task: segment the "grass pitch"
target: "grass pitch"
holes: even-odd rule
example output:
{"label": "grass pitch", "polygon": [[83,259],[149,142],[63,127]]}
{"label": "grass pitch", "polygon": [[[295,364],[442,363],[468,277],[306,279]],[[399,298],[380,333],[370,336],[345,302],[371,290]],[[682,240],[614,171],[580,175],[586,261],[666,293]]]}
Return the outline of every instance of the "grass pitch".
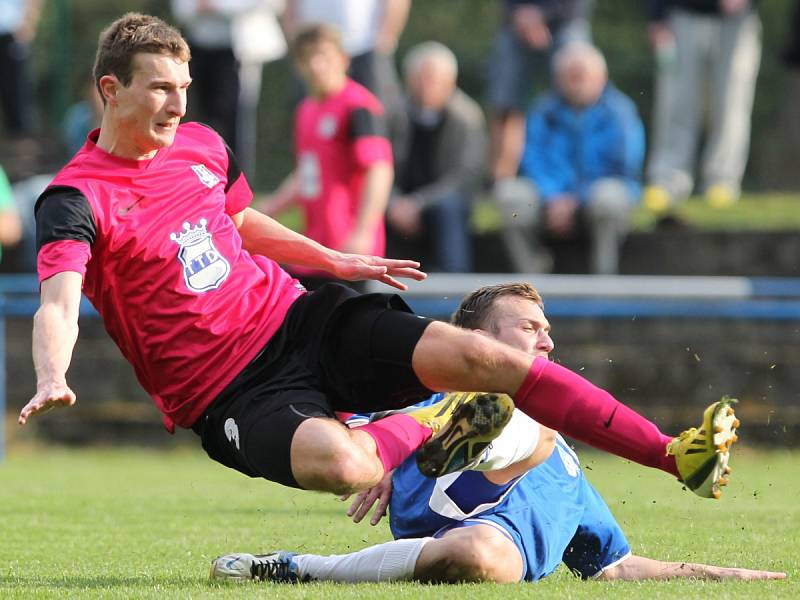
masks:
{"label": "grass pitch", "polygon": [[245,597],[316,598],[390,598],[495,599],[509,596],[553,598],[800,598],[800,453],[736,450],[732,482],[719,502],[698,499],[665,476],[612,457],[583,453],[585,472],[602,493],[629,537],[634,553],[667,560],[683,560],[786,571],[790,578],[777,582],[582,582],[563,569],[536,584],[433,586],[414,584],[308,584],[290,587],[271,584],[219,585],[206,582],[209,561],[218,554],[234,551],[266,551],[279,548],[326,553],[347,552],[389,539],[388,526],[354,525],[343,516],[346,505],[331,496],[293,490],[241,476],[210,461],[198,450],[164,451],[116,449],[70,451],[59,449],[13,450],[0,469],[0,598],[238,598]]}

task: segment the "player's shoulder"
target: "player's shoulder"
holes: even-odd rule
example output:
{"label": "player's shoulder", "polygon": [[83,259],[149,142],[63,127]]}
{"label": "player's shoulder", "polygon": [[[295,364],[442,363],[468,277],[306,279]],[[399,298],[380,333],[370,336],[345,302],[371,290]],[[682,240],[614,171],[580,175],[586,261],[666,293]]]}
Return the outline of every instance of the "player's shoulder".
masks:
{"label": "player's shoulder", "polygon": [[190,121],[190,122],[181,123],[178,127],[176,135],[176,142],[180,143],[186,141],[192,141],[190,142],[224,147],[224,140],[218,132],[208,125],[201,122]]}
{"label": "player's shoulder", "polygon": [[370,91],[367,88],[351,79],[349,79],[341,95],[342,99],[348,106],[352,110],[363,108],[372,112],[381,113],[385,112],[383,106],[379,99]]}

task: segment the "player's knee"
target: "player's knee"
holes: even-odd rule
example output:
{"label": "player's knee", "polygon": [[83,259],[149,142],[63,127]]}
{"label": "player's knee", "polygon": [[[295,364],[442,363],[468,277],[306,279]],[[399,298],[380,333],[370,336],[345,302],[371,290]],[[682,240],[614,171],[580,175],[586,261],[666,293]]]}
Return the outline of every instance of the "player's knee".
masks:
{"label": "player's knee", "polygon": [[327,470],[324,475],[327,481],[327,490],[337,494],[347,494],[363,490],[376,483],[373,463],[367,459],[361,449],[353,445],[345,445],[335,451],[331,456]]}
{"label": "player's knee", "polygon": [[487,582],[508,583],[518,581],[520,577],[518,552],[513,544],[500,534],[493,536],[480,535],[476,529],[475,535],[467,535],[459,536],[456,545],[451,554],[451,563],[449,569],[452,580],[474,582]]}
{"label": "player's knee", "polygon": [[[379,463],[367,456],[364,450],[344,436],[337,435],[323,439],[318,439],[316,444],[308,443],[307,439],[298,439],[292,450],[292,468],[296,481],[305,489],[343,494],[365,489],[376,483],[382,474]],[[321,438],[325,431],[318,431]]]}

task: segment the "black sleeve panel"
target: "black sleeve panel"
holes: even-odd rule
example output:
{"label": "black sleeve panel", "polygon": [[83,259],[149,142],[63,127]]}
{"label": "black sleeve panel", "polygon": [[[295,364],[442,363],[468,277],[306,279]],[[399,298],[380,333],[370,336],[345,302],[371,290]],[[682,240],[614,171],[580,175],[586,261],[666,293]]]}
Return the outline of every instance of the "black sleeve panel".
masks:
{"label": "black sleeve panel", "polygon": [[224,192],[227,193],[240,177],[242,173],[237,160],[232,150],[218,132],[210,126],[203,122],[197,121],[196,123],[210,130],[221,139],[226,149],[228,160],[227,177],[227,181]]}
{"label": "black sleeve panel", "polygon": [[241,170],[238,164],[238,162],[233,152],[226,142],[225,145],[228,157],[227,180],[225,188],[226,193],[239,178],[241,175]]}
{"label": "black sleeve panel", "polygon": [[351,113],[350,128],[350,136],[352,140],[361,137],[368,137],[375,136],[388,138],[388,129],[386,121],[383,115],[377,114],[365,108],[357,108]]}
{"label": "black sleeve panel", "polygon": [[36,238],[37,252],[46,244],[54,241],[71,240],[81,241],[93,246],[96,238],[96,223],[89,202],[80,190],[67,186],[53,186],[45,190],[37,200],[34,210],[36,221]]}

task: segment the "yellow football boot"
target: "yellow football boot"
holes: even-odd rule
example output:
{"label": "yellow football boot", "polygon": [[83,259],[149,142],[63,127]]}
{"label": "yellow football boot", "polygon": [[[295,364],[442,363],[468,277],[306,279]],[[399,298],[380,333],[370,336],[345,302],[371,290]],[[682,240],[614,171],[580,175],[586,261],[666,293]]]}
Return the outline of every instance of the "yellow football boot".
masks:
{"label": "yellow football boot", "polygon": [[470,468],[479,462],[485,449],[501,432],[510,419],[514,408],[513,400],[505,394],[474,392],[453,392],[445,395],[444,399],[433,405],[408,412],[407,414],[434,430],[434,435],[416,451],[417,464],[421,472],[428,477],[436,477]]}
{"label": "yellow football boot", "polygon": [[728,484],[726,476],[732,471],[728,465],[731,445],[737,441],[736,430],[740,424],[731,405],[738,400],[724,396],[721,400],[712,404],[704,411],[703,422],[699,429],[692,428],[682,433],[667,445],[667,454],[675,456],[677,468],[686,487],[701,497],[718,499],[721,495],[721,487]]}

